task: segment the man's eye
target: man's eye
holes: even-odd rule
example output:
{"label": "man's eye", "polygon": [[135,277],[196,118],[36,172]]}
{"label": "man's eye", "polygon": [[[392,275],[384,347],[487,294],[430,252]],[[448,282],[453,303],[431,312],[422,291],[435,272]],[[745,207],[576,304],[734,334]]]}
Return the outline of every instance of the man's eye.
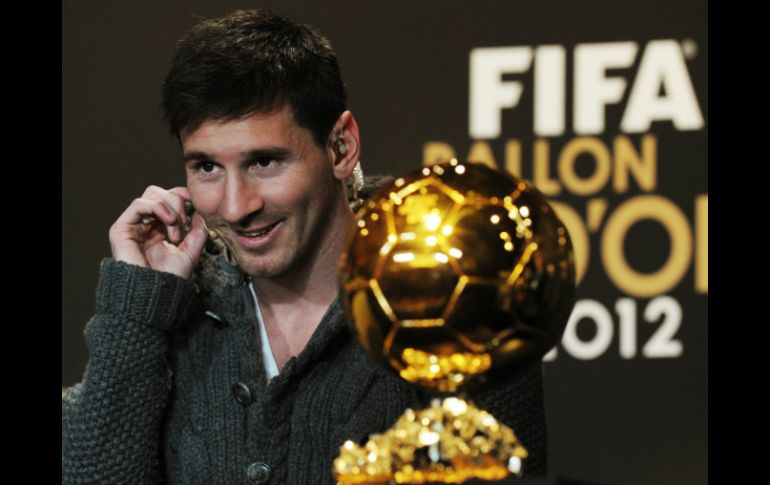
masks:
{"label": "man's eye", "polygon": [[213,172],[215,168],[215,164],[212,162],[201,162],[199,165],[199,169],[204,172],[209,173]]}
{"label": "man's eye", "polygon": [[253,163],[261,168],[266,168],[271,166],[278,162],[275,158],[270,158],[266,157],[264,158],[258,158],[253,161]]}

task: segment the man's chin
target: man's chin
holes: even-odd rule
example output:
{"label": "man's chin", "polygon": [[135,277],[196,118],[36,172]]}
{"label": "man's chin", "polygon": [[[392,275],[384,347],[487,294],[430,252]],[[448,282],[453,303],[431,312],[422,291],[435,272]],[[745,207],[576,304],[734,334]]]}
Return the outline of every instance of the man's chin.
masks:
{"label": "man's chin", "polygon": [[246,273],[256,277],[256,275],[265,272],[274,273],[274,268],[278,262],[271,258],[267,250],[263,249],[257,251],[253,250],[248,251],[238,245],[237,242],[228,241],[232,249],[230,252],[235,262],[239,269]]}
{"label": "man's chin", "polygon": [[279,250],[275,247],[258,251],[260,252],[238,250],[233,255],[237,265],[244,272],[250,275],[254,278],[265,278],[274,279],[286,276],[302,266],[303,257],[290,247],[284,247]]}
{"label": "man's chin", "polygon": [[240,269],[254,278],[275,278],[284,274],[287,269],[287,265],[277,261],[272,261],[267,258],[252,258],[247,259],[235,258]]}

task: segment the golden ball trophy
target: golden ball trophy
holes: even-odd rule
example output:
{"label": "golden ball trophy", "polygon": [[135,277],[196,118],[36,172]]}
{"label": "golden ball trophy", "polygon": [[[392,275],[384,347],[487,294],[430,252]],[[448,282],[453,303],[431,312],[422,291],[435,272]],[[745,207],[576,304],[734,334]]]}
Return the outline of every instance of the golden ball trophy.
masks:
{"label": "golden ball trophy", "polygon": [[334,473],[340,485],[367,483],[459,483],[472,478],[495,480],[523,473],[527,451],[511,429],[455,393],[470,386],[494,385],[497,377],[541,357],[560,340],[574,303],[575,278],[572,248],[568,233],[542,195],[526,182],[481,164],[454,161],[421,168],[383,188],[360,209],[340,262],[340,280],[350,326],[363,347],[372,357],[407,381],[437,394],[426,410],[407,410],[386,433],[371,435],[365,446],[346,441],[334,463]]}

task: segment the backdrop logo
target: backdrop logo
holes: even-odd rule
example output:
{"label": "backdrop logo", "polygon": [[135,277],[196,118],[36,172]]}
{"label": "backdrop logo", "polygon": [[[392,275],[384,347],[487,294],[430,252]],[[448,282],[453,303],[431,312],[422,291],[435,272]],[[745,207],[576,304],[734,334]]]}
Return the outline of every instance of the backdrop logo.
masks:
{"label": "backdrop logo", "polygon": [[[622,42],[579,44],[574,49],[574,109],[573,128],[575,133],[585,135],[602,133],[605,129],[605,106],[620,103],[630,83],[631,89],[620,124],[620,131],[627,133],[639,133],[647,131],[653,121],[670,120],[678,130],[697,130],[703,128],[704,122],[687,69],[682,48],[675,40],[657,40],[646,43],[633,83],[621,76],[607,74],[607,70],[631,68],[640,49],[636,42]],[[501,75],[534,71],[534,118],[533,123],[534,133],[539,136],[559,136],[565,133],[566,77],[566,48],[558,45],[534,47],[497,47],[472,49],[470,56],[469,134],[476,139],[499,137],[501,132],[501,109],[517,107],[525,86],[519,81],[503,81]],[[666,91],[660,96],[661,87]]]}
{"label": "backdrop logo", "polygon": [[[560,346],[576,359],[594,359],[606,354],[614,341],[621,358],[656,358],[681,356],[684,344],[676,337],[685,316],[680,302],[667,293],[681,285],[690,268],[694,293],[708,294],[708,195],[704,186],[703,193],[689,194],[693,204],[685,209],[658,191],[659,137],[650,131],[653,122],[669,122],[676,132],[703,130],[704,119],[686,63],[698,51],[693,41],[652,40],[643,45],[632,41],[577,44],[572,50],[572,79],[568,79],[567,61],[568,49],[559,45],[472,48],[469,61],[469,111],[468,130],[471,140],[465,159],[502,167],[530,181],[549,198],[571,235],[574,247],[578,283],[584,280],[591,258],[591,241],[598,241],[602,274],[589,274],[589,281],[607,278],[622,295],[613,302],[586,298],[578,301]],[[652,221],[665,231],[670,243],[666,260],[655,270],[640,271],[628,260],[625,248],[634,226],[642,220]],[[504,137],[504,111],[521,109],[525,91],[532,101],[532,140]],[[428,165],[456,157],[455,145],[444,140],[428,140],[423,147],[423,164]],[[580,338],[577,329],[579,322],[593,322],[592,338]],[[706,167],[702,160],[662,160],[685,167]],[[644,333],[640,320],[656,325],[654,333],[638,343]],[[552,200],[566,194],[577,196],[578,204]],[[571,93],[571,125],[567,119],[567,93]],[[585,171],[585,160],[590,160],[591,170]],[[608,118],[608,110],[622,115]],[[665,136],[668,144],[677,134]],[[625,196],[608,198],[608,192]],[[578,161],[583,160],[583,170],[577,169]],[[576,136],[564,136],[570,128]],[[590,294],[590,287],[584,287],[582,293]],[[547,358],[556,358],[556,348]]]}

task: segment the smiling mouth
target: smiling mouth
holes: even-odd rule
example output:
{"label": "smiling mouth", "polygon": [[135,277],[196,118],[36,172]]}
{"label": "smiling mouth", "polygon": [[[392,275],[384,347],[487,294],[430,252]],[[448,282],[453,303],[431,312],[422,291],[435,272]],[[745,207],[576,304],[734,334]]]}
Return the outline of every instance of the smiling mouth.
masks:
{"label": "smiling mouth", "polygon": [[280,220],[271,224],[260,229],[255,230],[251,231],[237,231],[238,234],[244,236],[254,238],[261,237],[266,235],[276,227],[281,221]]}

